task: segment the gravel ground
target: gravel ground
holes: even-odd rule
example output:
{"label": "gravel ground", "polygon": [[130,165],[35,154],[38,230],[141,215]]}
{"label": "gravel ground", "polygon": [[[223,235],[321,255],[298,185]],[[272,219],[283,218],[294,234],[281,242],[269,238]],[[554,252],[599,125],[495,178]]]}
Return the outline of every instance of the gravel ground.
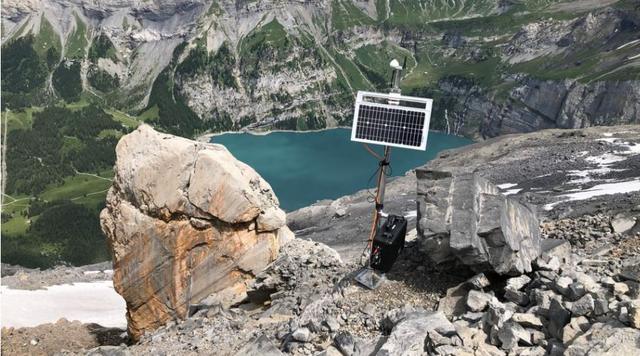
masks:
{"label": "gravel ground", "polygon": [[105,328],[96,324],[83,324],[77,321],[69,321],[65,319],[61,319],[55,323],[40,325],[36,327],[26,328],[2,328],[1,352],[5,355],[52,355],[59,352],[79,352],[103,345],[119,345],[128,341],[125,330],[113,328]]}

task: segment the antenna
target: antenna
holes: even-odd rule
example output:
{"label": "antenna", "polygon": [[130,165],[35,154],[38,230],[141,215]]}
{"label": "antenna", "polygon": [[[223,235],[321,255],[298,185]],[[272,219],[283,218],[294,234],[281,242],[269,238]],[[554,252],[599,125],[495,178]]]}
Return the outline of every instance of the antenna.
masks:
{"label": "antenna", "polygon": [[[367,247],[369,251],[367,265],[358,272],[355,278],[358,282],[370,289],[376,289],[384,279],[384,275],[381,271],[390,269],[392,265],[404,244],[404,234],[406,234],[406,220],[402,217],[390,216],[383,212],[386,180],[389,171],[391,146],[425,151],[426,147],[432,103],[432,99],[405,96],[401,96],[400,81],[402,72],[406,65],[406,56],[402,67],[395,58],[389,64],[393,71],[392,75],[390,93],[387,94],[359,91],[356,99],[351,140],[364,143],[367,150],[379,159],[375,205],[371,230],[368,240]],[[389,233],[378,241],[380,234],[382,217],[388,217],[385,229],[390,229],[390,221],[397,222],[404,222],[404,231],[398,239],[393,239],[393,233]],[[381,158],[369,148],[366,144],[376,144],[384,146],[384,153]]]}

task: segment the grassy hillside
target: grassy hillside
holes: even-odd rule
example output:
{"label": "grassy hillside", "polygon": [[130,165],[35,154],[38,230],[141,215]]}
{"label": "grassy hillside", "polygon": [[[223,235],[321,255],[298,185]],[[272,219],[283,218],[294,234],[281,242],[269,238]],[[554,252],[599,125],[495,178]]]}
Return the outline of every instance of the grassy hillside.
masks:
{"label": "grassy hillside", "polygon": [[99,230],[98,215],[104,204],[107,189],[111,185],[115,155],[114,149],[118,138],[137,126],[140,120],[113,109],[106,111],[84,99],[68,105],[26,109],[22,111],[5,111],[2,116],[2,124],[7,126],[7,147],[7,188],[3,197],[2,216],[2,262],[19,264],[30,267],[49,267],[59,263],[86,264],[109,259],[102,234]]}

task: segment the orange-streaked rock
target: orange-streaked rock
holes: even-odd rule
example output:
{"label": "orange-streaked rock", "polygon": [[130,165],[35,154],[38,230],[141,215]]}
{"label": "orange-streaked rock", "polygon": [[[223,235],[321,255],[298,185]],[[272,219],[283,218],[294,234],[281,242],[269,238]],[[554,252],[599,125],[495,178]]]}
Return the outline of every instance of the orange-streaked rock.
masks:
{"label": "orange-streaked rock", "polygon": [[114,286],[126,301],[129,334],[136,340],[146,331],[155,329],[169,321],[186,317],[190,306],[196,304],[213,293],[224,292],[226,300],[234,301],[244,297],[247,284],[263,269],[277,257],[279,246],[293,235],[285,225],[284,215],[270,186],[250,167],[236,160],[223,146],[196,142],[182,138],[158,133],[148,126],[142,125],[134,132],[123,137],[118,144],[114,183],[107,196],[107,205],[101,214],[101,224],[111,247],[114,261]]}

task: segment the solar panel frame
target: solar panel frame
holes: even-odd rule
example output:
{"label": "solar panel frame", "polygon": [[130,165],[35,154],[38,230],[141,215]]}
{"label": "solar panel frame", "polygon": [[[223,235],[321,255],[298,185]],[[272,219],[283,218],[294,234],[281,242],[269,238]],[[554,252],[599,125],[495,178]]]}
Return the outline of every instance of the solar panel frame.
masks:
{"label": "solar panel frame", "polygon": [[[408,96],[404,96],[397,94],[386,94],[371,92],[359,91],[356,99],[351,137],[351,141],[425,151],[426,149],[432,106],[432,99]],[[375,99],[401,103],[405,102],[421,105],[417,107],[378,103],[368,99]],[[401,114],[410,115],[412,119],[417,120],[424,118],[423,122],[416,127],[417,122],[412,122],[408,120],[402,121]],[[362,113],[367,114],[367,126],[359,125]],[[381,113],[386,112],[397,116],[387,117],[381,117]],[[388,135],[382,135],[391,131],[393,137],[390,139]],[[385,125],[376,131],[375,125]],[[415,126],[407,131],[407,124]],[[401,127],[396,125],[399,123],[404,125]],[[369,120],[375,121],[370,124]],[[369,130],[367,133],[362,130]]]}

